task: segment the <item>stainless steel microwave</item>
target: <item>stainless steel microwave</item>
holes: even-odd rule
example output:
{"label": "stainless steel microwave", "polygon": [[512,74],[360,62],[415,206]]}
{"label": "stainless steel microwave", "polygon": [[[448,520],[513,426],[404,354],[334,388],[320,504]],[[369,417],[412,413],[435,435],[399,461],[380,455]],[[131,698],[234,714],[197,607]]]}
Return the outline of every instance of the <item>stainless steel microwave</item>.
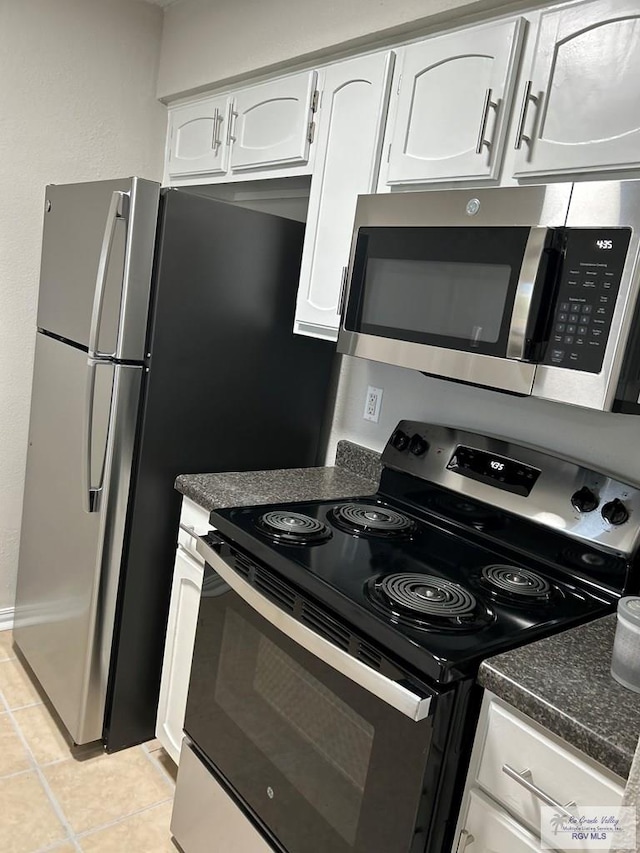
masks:
{"label": "stainless steel microwave", "polygon": [[508,392],[604,410],[640,413],[640,319],[637,296],[639,287],[640,181],[604,181],[476,190],[442,190],[361,196],[358,200],[349,265],[342,300],[338,350],[343,353],[419,370],[423,373]]}

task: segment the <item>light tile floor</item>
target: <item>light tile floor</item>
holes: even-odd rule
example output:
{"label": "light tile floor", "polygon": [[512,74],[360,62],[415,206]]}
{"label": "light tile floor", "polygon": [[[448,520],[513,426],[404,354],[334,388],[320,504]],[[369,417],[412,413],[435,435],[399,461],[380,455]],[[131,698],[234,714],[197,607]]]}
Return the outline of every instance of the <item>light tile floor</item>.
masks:
{"label": "light tile floor", "polygon": [[0,853],[78,853],[177,853],[170,837],[169,825],[175,782],[175,766],[156,741],[108,756],[97,747],[72,748],[17,657],[12,646],[11,632],[3,631],[0,637]]}

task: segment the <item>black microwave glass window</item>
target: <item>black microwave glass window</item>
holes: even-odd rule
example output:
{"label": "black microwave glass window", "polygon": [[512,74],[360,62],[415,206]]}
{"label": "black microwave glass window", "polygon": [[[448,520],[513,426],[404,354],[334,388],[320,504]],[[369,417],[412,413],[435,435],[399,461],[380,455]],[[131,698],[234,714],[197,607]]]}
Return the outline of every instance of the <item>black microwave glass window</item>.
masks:
{"label": "black microwave glass window", "polygon": [[508,265],[498,264],[380,258],[372,258],[368,262],[365,277],[365,295],[362,308],[362,321],[364,325],[400,328],[410,332],[460,339],[473,347],[481,342],[496,343],[499,339],[505,306],[507,302],[512,269]]}
{"label": "black microwave glass window", "polygon": [[485,227],[477,226],[433,227],[376,227],[360,227],[357,238],[345,322],[346,330],[374,336],[482,354],[505,357],[516,293],[530,230],[526,227]]}
{"label": "black microwave glass window", "polygon": [[217,704],[322,817],[352,847],[355,843],[375,732],[373,726],[281,649],[233,610],[226,612],[215,697]]}

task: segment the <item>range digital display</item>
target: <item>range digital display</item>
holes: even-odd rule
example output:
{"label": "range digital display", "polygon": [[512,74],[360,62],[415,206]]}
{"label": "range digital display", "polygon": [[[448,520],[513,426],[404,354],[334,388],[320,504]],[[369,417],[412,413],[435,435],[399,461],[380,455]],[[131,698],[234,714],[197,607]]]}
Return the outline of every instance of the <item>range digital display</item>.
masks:
{"label": "range digital display", "polygon": [[534,468],[518,461],[477,449],[458,445],[446,468],[460,474],[482,482],[487,482],[506,491],[524,496],[528,496],[540,473],[539,469]]}

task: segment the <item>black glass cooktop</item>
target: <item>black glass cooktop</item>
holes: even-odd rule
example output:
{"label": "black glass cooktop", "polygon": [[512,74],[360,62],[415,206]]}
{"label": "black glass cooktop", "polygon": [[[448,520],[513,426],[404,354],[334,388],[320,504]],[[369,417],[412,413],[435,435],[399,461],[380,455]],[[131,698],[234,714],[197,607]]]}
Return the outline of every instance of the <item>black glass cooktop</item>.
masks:
{"label": "black glass cooktop", "polygon": [[[383,495],[359,499],[226,509],[212,513],[211,520],[221,537],[255,562],[273,570],[319,602],[344,623],[378,643],[431,678],[445,682],[474,671],[481,659],[614,610],[616,596],[564,569],[560,555],[567,539],[553,534],[542,543],[537,535],[538,555],[528,555],[526,529],[520,531],[518,548],[498,537],[529,525],[480,507],[479,524],[469,520],[473,508],[454,506],[449,522],[439,517],[444,502],[437,493],[427,492],[423,506],[411,506]],[[461,529],[457,513],[462,512],[467,530]]]}

